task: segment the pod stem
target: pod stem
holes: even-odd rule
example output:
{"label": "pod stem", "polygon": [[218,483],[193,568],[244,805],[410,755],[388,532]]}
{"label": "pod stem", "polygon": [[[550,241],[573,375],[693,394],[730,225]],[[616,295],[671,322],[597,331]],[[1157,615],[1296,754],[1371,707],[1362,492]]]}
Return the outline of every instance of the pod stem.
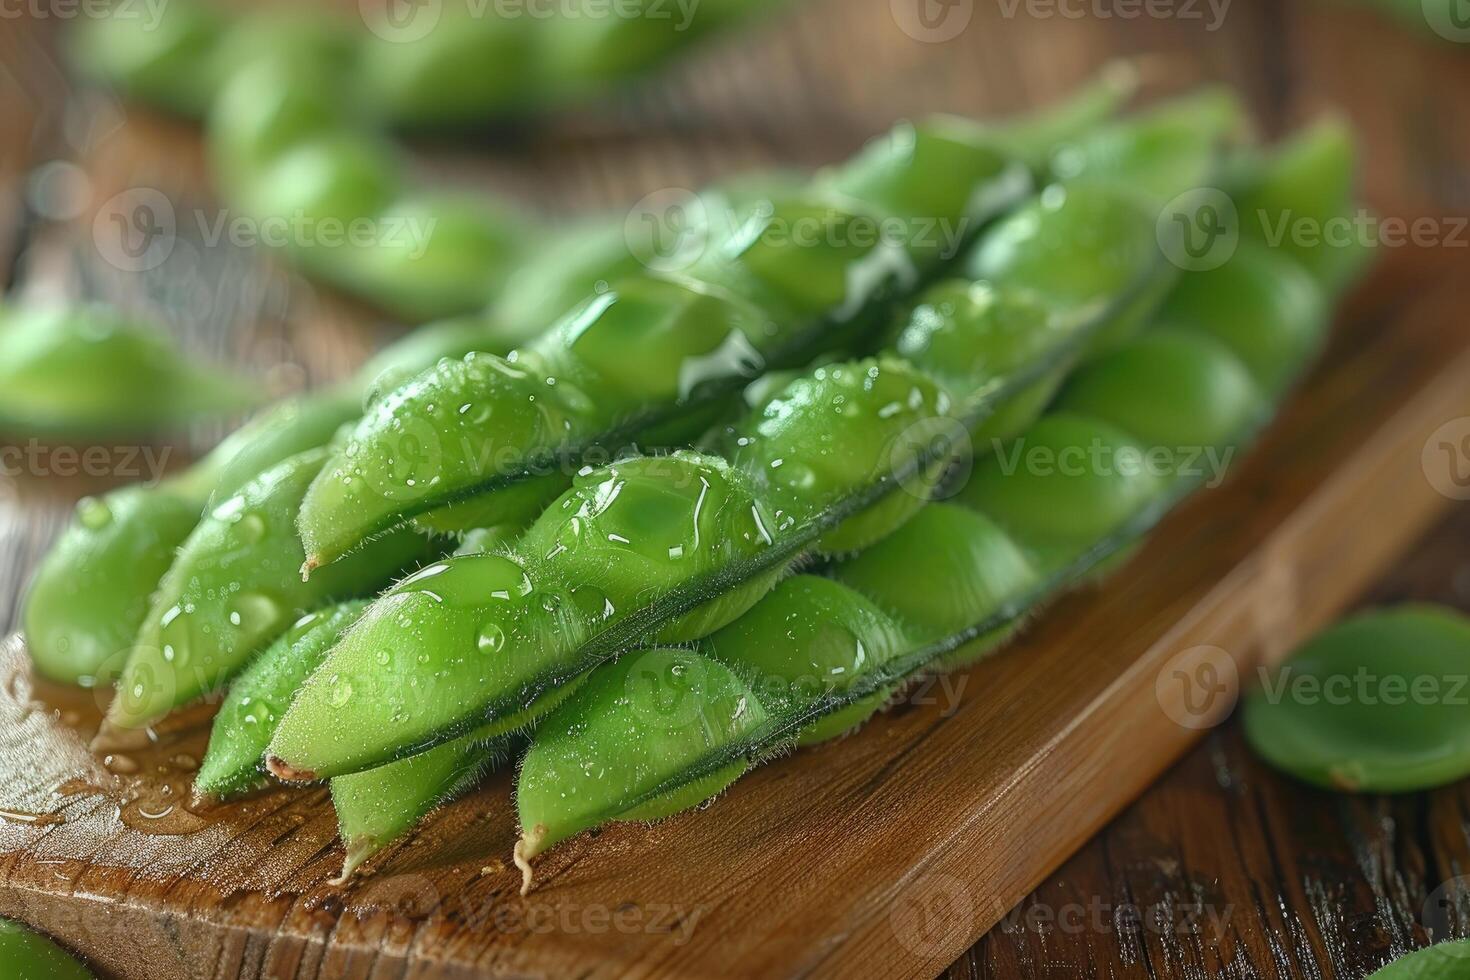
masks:
{"label": "pod stem", "polygon": [[520,893],[522,897],[528,895],[533,885],[534,870],[530,862],[531,858],[541,853],[548,829],[542,824],[537,824],[529,832],[525,832],[515,845],[513,852],[513,862],[522,873],[522,883]]}
{"label": "pod stem", "polygon": [[265,764],[270,773],[283,781],[293,783],[306,783],[316,781],[317,777],[314,771],[294,768],[285,761],[274,755],[268,755]]}
{"label": "pod stem", "polygon": [[367,836],[357,836],[346,843],[344,860],[339,876],[328,880],[328,884],[335,886],[344,886],[350,881],[359,867],[374,853],[379,849],[376,841]]}

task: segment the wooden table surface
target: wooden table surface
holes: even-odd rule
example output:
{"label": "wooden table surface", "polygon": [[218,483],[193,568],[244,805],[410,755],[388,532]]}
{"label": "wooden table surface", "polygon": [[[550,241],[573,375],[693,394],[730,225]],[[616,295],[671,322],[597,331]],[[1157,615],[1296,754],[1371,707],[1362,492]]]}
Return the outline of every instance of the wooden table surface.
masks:
{"label": "wooden table surface", "polygon": [[[1267,132],[1281,131],[1329,106],[1347,113],[1363,135],[1365,196],[1390,217],[1453,216],[1470,209],[1470,128],[1462,122],[1470,87],[1470,48],[1400,29],[1360,10],[1306,0],[1234,0],[1217,24],[1207,3],[1186,5],[1201,16],[1130,18],[1106,1],[1081,18],[1058,15],[1054,5],[958,3],[970,18],[960,31],[916,37],[901,0],[811,0],[799,14],[715,46],[616,103],[572,113],[528,134],[424,147],[427,171],[498,188],[555,215],[622,206],[659,187],[694,186],[725,173],[770,163],[818,164],[844,154],[897,118],[934,110],[980,115],[1019,109],[1062,94],[1116,55],[1144,55],[1160,90],[1216,78],[1240,86]],[[1278,778],[1250,758],[1233,723],[1215,734],[1012,912],[949,972],[958,977],[1360,977],[1395,954],[1470,929],[1470,790],[1468,787],[1394,799],[1333,797]],[[0,18],[0,282],[15,290],[100,295],[161,316],[200,354],[240,364],[282,390],[342,375],[395,330],[375,316],[248,255],[180,247],[158,268],[139,274],[115,268],[91,221],[98,205],[131,188],[160,189],[177,202],[209,200],[193,129],[133,113],[74,88],[53,52],[56,20]],[[14,626],[20,585],[80,494],[96,487],[94,479],[0,475],[0,625]],[[1429,597],[1470,607],[1469,513],[1461,512],[1426,538],[1375,598]],[[219,434],[205,427],[168,447],[179,460]],[[1464,231],[1444,245],[1447,269],[1470,255]],[[76,213],[53,199],[68,188],[86,199]]]}

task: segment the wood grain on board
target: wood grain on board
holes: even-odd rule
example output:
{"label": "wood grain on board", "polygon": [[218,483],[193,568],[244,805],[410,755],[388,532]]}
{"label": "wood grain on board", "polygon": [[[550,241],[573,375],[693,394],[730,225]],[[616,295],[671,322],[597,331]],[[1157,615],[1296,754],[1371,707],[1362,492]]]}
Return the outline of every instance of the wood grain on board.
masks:
{"label": "wood grain on board", "polygon": [[[202,749],[207,710],[182,714],[131,774],[114,775],[80,748],[98,710],[90,695],[33,686],[12,643],[0,678],[0,911],[42,927],[120,977],[592,975],[931,975],[944,967],[1171,763],[1232,700],[1214,682],[1279,652],[1356,596],[1450,501],[1431,487],[1421,460],[1426,438],[1446,420],[1470,414],[1470,342],[1459,318],[1470,292],[1451,278],[1455,253],[1397,251],[1346,311],[1330,356],[1231,482],[1173,516],[1156,541],[1103,588],[1061,601],[1007,654],[927,690],[853,738],[764,767],[711,808],[652,828],[618,827],[547,856],[538,890],[522,902],[507,864],[514,823],[504,774],[436,816],[427,830],[370,865],[373,874],[346,890],[325,884],[340,860],[324,791],[278,791],[199,815],[184,806],[189,774]],[[425,175],[495,188],[555,217],[626,206],[643,194],[765,164],[815,166],[844,155],[897,118],[944,110],[976,115],[1019,110],[1063,94],[1114,56],[1144,56],[1156,93],[1215,78],[1238,85],[1268,132],[1279,132],[1330,105],[1341,105],[1364,135],[1366,195],[1383,214],[1406,217],[1464,207],[1465,127],[1448,126],[1470,88],[1470,59],[1331,4],[1236,0],[1224,22],[1004,16],[1005,5],[974,4],[974,22],[947,41],[905,34],[885,2],[813,1],[743,37],[724,39],[631,94],[518,134],[418,146]],[[4,143],[8,236],[25,166],[71,158],[86,176],[89,206],[75,217],[28,223],[15,288],[101,296],[159,316],[196,352],[252,370],[282,389],[342,376],[396,328],[254,255],[186,246],[146,274],[117,269],[96,237],[94,210],[133,188],[156,189],[184,208],[217,214],[194,129],[70,92],[49,37],[0,42],[26,55],[4,66],[25,100],[3,100],[5,129],[35,136]],[[20,586],[84,484],[23,475],[0,484],[0,619],[14,624]],[[181,459],[218,435],[207,429],[170,442]],[[62,125],[56,94],[95,125]],[[1270,960],[1273,951],[1256,936],[1239,945]]]}

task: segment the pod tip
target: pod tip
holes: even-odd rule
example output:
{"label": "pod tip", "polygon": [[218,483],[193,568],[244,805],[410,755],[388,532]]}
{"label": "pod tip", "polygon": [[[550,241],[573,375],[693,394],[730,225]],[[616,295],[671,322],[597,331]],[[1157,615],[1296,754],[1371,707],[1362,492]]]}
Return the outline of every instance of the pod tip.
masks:
{"label": "pod tip", "polygon": [[266,766],[269,772],[277,778],[287,782],[312,782],[316,780],[316,774],[311,770],[295,768],[277,756],[269,755],[266,759]]}
{"label": "pod tip", "polygon": [[300,568],[300,575],[303,582],[308,582],[311,572],[320,566],[321,562],[317,556],[313,555],[308,557],[302,564]]}
{"label": "pod tip", "polygon": [[357,870],[377,849],[375,845],[370,839],[363,837],[355,837],[350,841],[346,842],[346,852],[340,873],[337,877],[330,879],[328,883],[334,886],[343,886],[349,882]]}

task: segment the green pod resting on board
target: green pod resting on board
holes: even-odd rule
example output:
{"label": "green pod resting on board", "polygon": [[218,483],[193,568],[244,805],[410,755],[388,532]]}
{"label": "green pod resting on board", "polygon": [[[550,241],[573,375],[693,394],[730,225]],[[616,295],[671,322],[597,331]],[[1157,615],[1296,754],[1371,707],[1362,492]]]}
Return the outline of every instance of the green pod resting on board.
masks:
{"label": "green pod resting on board", "polygon": [[23,980],[94,980],[92,972],[49,938],[9,919],[0,919],[0,963],[4,963],[8,976]]}
{"label": "green pod resting on board", "polygon": [[107,308],[95,305],[71,308],[11,306],[0,310],[0,424],[12,431],[64,438],[185,426],[202,416],[234,414],[259,404],[259,385],[187,360],[160,331],[136,323]]}
{"label": "green pod resting on board", "polygon": [[[876,539],[912,516],[932,482],[933,425],[948,422],[940,437],[964,432],[1004,399],[1065,365],[1105,318],[1097,317],[1051,333],[1055,342],[1042,359],[1007,375],[977,377],[975,397],[950,402],[936,382],[894,357],[823,366],[771,396],[770,405],[758,406],[714,440],[732,449],[732,463],[685,456],[641,458],[636,485],[622,478],[633,460],[581,475],[571,492],[539,518],[517,548],[517,561],[500,555],[447,562],[454,594],[480,598],[448,612],[427,596],[394,597],[401,589],[416,593],[431,586],[411,580],[380,601],[332,653],[289,710],[272,745],[272,771],[286,779],[338,774],[381,763],[404,751],[456,737],[491,720],[521,726],[546,711],[551,699],[564,696],[563,684],[644,635],[668,641],[697,639],[756,601],[789,564],[850,518],[858,517],[863,539]],[[724,539],[694,532],[690,512],[725,500],[737,523]],[[509,604],[487,600],[489,586],[467,587],[481,572],[492,579],[526,576],[523,599]],[[822,463],[810,481],[772,490],[772,464],[789,456],[794,464]],[[349,711],[333,711],[330,677],[386,690],[355,701]],[[548,588],[568,615],[549,636],[525,619],[539,615]],[[445,694],[405,704],[391,692],[407,690],[411,679],[443,686]],[[428,665],[397,660],[385,671],[377,661],[380,651],[410,648],[430,652]],[[670,530],[652,536],[642,532],[647,520],[625,523],[646,510]],[[1012,341],[993,320],[979,320],[997,329],[997,364]],[[570,583],[582,584],[587,595],[579,605],[567,593]],[[1135,270],[1140,279],[1157,274],[1152,258]],[[489,626],[497,641],[487,646],[478,641]],[[829,425],[838,427],[844,439],[826,439]],[[621,579],[636,566],[636,589]],[[723,596],[717,608],[705,603],[712,593]],[[762,434],[761,422],[780,420]],[[722,492],[705,496],[704,483]]]}
{"label": "green pod resting on board", "polygon": [[[762,552],[770,543],[769,520],[738,474],[720,459],[679,451],[667,457],[637,457],[582,476],[523,536],[511,554],[468,555],[428,565],[381,596],[302,687],[271,745],[271,771],[286,779],[305,779],[340,775],[392,761],[403,744],[426,745],[501,722],[489,732],[517,730],[565,695],[582,671],[564,655],[598,628],[638,613],[641,597],[669,584],[699,581],[714,569]],[[685,626],[711,628],[737,615],[759,596],[758,585],[712,596],[715,605],[686,611]],[[494,720],[485,711],[485,692],[502,693]],[[327,712],[338,719],[329,732],[320,726]],[[679,617],[670,617],[661,627],[678,629]]]}
{"label": "green pod resting on board", "polygon": [[430,811],[462,794],[489,772],[505,764],[511,757],[511,739],[470,735],[380,767],[331,779],[330,791],[345,852],[343,868],[335,883],[344,883],[364,861],[413,829]]}
{"label": "green pod resting on board", "polygon": [[[733,227],[721,227],[685,275],[648,272],[616,282],[520,351],[517,359],[477,358],[418,377],[364,420],[309,494],[298,523],[315,565],[333,561],[376,532],[463,497],[525,479],[538,460],[580,457],[594,447],[619,449],[642,430],[735,395],[744,381],[766,369],[798,361],[837,341],[838,328],[875,314],[884,298],[916,287],[935,264],[917,263],[899,244],[851,234],[860,224],[872,231],[883,215],[846,196],[841,205],[812,196],[751,203]],[[1026,180],[1012,161],[980,142],[963,148],[972,161],[956,178],[963,192],[950,198],[1001,207],[1024,191]],[[910,180],[935,181],[927,154],[915,153]],[[988,216],[969,213],[929,216],[969,228]],[[896,200],[893,176],[880,183],[887,203]],[[948,130],[914,139],[949,141]],[[489,417],[506,417],[510,425],[484,425]],[[629,344],[638,344],[638,360],[626,357]],[[415,453],[432,441],[430,454]]]}
{"label": "green pod resting on board", "polygon": [[366,600],[352,600],[306,614],[251,662],[232,683],[212,726],[208,747],[194,780],[195,796],[222,799],[246,792],[264,784],[263,758],[279,717],[283,714],[295,691],[346,629],[359,618],[366,605]]}
{"label": "green pod resting on board", "polygon": [[[1114,449],[1161,435],[1161,431],[1126,431],[1078,411],[1083,402],[1102,405],[1102,392],[1126,393],[1129,404],[1108,413],[1120,420],[1143,419],[1141,429],[1158,430],[1156,418],[1174,409],[1181,382],[1162,371],[1140,370],[1140,364],[1172,365],[1202,383],[1165,425],[1168,436],[1190,444],[1237,443],[1247,438],[1264,417],[1262,389],[1240,382],[1249,372],[1223,343],[1169,331],[1147,332],[1080,368],[1066,390],[1079,392],[1077,408],[1052,410],[1017,440],[1053,449],[1049,467],[1018,467],[1000,477],[983,468],[1000,464],[988,458],[953,503],[930,505],[880,543],[835,566],[820,588],[798,585],[806,576],[791,579],[705,643],[748,687],[766,721],[744,735],[716,729],[719,739],[693,740],[658,770],[642,769],[631,758],[642,732],[615,721],[617,710],[587,697],[604,686],[602,666],[536,730],[520,771],[521,783],[547,787],[576,776],[569,761],[600,780],[571,806],[544,792],[521,804],[522,839],[516,852],[526,886],[530,880],[529,858],[546,850],[540,828],[590,829],[621,808],[653,800],[693,806],[728,786],[755,760],[770,757],[821,725],[828,735],[870,714],[875,699],[927,671],[949,669],[993,648],[1028,611],[1089,574],[1103,559],[1128,547],[1199,479],[1172,472],[1137,477],[1090,468],[1085,459],[1075,474],[1059,465],[1067,448],[1100,445]],[[851,636],[899,638],[900,648],[870,639],[880,652],[843,665],[844,684],[797,699],[788,697],[790,674],[801,671],[823,629],[848,630],[853,617],[842,609],[864,609]],[[539,751],[542,740],[553,744],[591,732],[608,733],[602,740],[583,742],[598,754],[570,759]],[[864,650],[864,641],[845,638],[836,649]]]}
{"label": "green pod resting on board", "polygon": [[30,655],[42,673],[53,680],[88,685],[107,682],[117,672],[142,626],[152,593],[208,506],[231,497],[250,480],[289,457],[326,445],[341,426],[359,416],[364,398],[372,399],[374,389],[415,373],[444,356],[459,355],[483,343],[483,323],[463,319],[423,328],[384,349],[348,383],[276,404],[221,441],[216,448],[182,474],[154,486],[125,487],[79,503],[75,519],[40,564],[28,588],[22,615]]}
{"label": "green pod resting on board", "polygon": [[[717,662],[687,650],[657,649],[630,653],[596,673],[564,713],[554,711],[523,761],[515,799],[525,833],[514,854],[529,883],[531,858],[579,832],[612,820],[652,820],[696,804],[738,777],[746,766],[743,760],[732,761],[697,786],[684,787],[678,796],[663,800],[639,798],[636,783],[672,778],[695,746],[709,750],[757,729],[766,720],[759,701],[737,675]],[[600,772],[595,763],[613,755],[629,762],[614,772]]]}
{"label": "green pod resting on board", "polygon": [[1390,962],[1382,968],[1369,975],[1365,980],[1440,980],[1444,978],[1458,978],[1470,971],[1470,940],[1456,940],[1443,942],[1417,950]]}
{"label": "green pod resting on board", "polygon": [[119,679],[118,694],[109,707],[107,723],[117,729],[141,728],[228,680],[297,617],[331,600],[369,594],[429,552],[428,541],[411,531],[401,531],[380,538],[330,572],[303,582],[298,572],[305,558],[292,522],[305,489],[327,456],[322,449],[295,455],[254,479],[236,494],[215,505],[182,545],[177,558],[163,577]]}
{"label": "green pod resting on board", "polygon": [[1470,669],[1470,623],[1461,613],[1438,607],[1412,605],[1360,614],[1317,634],[1246,694],[1243,712],[1244,731],[1254,751],[1276,768],[1309,783],[1329,789],[1376,793],[1414,792],[1453,782],[1470,774],[1470,719],[1458,694]]}

